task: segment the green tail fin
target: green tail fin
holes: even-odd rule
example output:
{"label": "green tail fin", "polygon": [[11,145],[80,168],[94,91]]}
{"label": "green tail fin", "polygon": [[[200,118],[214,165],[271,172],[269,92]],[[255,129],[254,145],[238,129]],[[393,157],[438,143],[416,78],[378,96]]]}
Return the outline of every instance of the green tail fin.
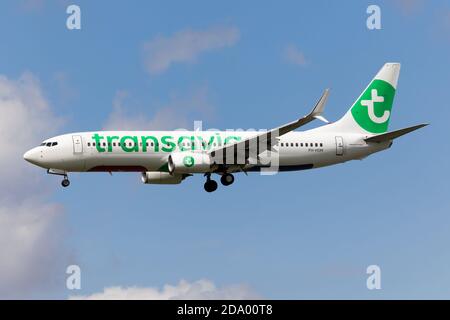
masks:
{"label": "green tail fin", "polygon": [[400,63],[386,63],[355,102],[347,113],[340,121],[342,125],[348,129],[377,134],[387,132],[398,79],[400,71]]}

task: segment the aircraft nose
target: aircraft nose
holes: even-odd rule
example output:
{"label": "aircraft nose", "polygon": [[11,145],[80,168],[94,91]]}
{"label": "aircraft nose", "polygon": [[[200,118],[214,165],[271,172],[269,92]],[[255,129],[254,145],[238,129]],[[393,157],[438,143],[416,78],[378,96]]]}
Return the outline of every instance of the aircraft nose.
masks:
{"label": "aircraft nose", "polygon": [[32,149],[30,150],[28,150],[23,156],[24,160],[25,160],[33,164],[37,164],[39,160],[39,155],[37,151],[38,150]]}

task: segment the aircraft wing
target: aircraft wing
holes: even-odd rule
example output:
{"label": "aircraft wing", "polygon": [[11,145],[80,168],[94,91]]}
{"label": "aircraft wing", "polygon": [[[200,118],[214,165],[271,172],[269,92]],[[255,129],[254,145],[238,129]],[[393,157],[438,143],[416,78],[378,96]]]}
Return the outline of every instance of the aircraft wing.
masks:
{"label": "aircraft wing", "polygon": [[222,148],[216,149],[210,152],[210,154],[213,158],[219,155],[228,156],[234,156],[234,159],[239,158],[246,160],[249,156],[251,147],[256,157],[257,156],[267,150],[272,150],[272,146],[278,143],[277,138],[306,124],[316,119],[329,123],[322,115],[324,107],[329,95],[329,89],[326,89],[309,114],[295,121],[286,124],[268,131],[263,132],[247,139],[223,146]]}

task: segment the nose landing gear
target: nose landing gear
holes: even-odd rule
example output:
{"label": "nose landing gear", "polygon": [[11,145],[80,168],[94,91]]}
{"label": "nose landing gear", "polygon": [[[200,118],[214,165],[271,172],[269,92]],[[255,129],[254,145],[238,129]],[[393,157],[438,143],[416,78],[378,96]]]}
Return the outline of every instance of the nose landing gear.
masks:
{"label": "nose landing gear", "polygon": [[49,174],[62,176],[64,177],[62,181],[61,182],[62,187],[66,188],[67,187],[70,185],[70,182],[68,178],[67,172],[60,170],[52,169],[48,169],[47,172]]}
{"label": "nose landing gear", "polygon": [[66,188],[67,187],[70,185],[70,182],[67,176],[65,176],[61,183],[62,187]]}

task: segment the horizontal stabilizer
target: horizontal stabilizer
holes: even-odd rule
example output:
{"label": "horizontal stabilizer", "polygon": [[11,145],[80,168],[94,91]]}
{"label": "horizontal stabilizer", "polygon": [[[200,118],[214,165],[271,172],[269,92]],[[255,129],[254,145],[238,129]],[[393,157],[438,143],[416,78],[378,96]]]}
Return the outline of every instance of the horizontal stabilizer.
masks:
{"label": "horizontal stabilizer", "polygon": [[401,136],[421,128],[426,126],[429,124],[420,124],[410,127],[401,129],[370,137],[365,139],[366,142],[376,142],[378,143],[387,141],[395,139]]}

